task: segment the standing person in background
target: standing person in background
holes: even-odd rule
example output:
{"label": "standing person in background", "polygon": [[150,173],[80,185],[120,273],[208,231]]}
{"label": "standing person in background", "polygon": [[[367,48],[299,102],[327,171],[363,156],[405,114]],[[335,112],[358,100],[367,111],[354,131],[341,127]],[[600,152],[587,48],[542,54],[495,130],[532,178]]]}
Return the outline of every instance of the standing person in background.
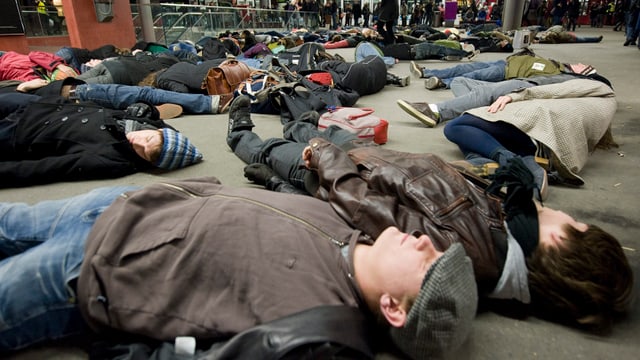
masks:
{"label": "standing person in background", "polygon": [[363,23],[362,27],[367,28],[365,27],[369,27],[369,21],[371,13],[368,3],[365,3],[362,9]]}
{"label": "standing person in background", "polygon": [[428,26],[439,26],[436,24],[437,25],[432,25],[433,21],[433,14],[435,5],[434,4],[432,0],[428,0],[426,4],[423,5],[422,14],[422,23]]}
{"label": "standing person in background", "polygon": [[401,21],[401,26],[405,27],[407,24],[408,11],[408,7],[405,1],[403,0],[401,3],[400,9]]}
{"label": "standing person in background", "polygon": [[362,8],[361,4],[359,0],[354,0],[352,6],[352,7],[354,26],[359,26],[359,21],[362,15]]}
{"label": "standing person in background", "polygon": [[394,30],[395,22],[399,15],[399,8],[398,3],[394,0],[381,0],[379,4],[377,26],[377,30],[379,34],[383,37],[383,42],[385,45],[394,44],[395,42]]}
{"label": "standing person in background", "polygon": [[624,28],[625,24],[625,13],[626,11],[625,6],[628,6],[628,1],[618,0],[617,1],[615,6],[614,21],[614,26],[613,31],[620,31],[621,28]]}
{"label": "standing person in background", "polygon": [[38,15],[40,26],[42,30],[42,34],[40,34],[44,36],[51,35],[51,30],[49,24],[49,16],[47,10],[47,3],[43,0],[38,0],[36,3],[36,10]]}
{"label": "standing person in background", "polygon": [[568,19],[567,24],[567,28],[566,26],[567,31],[575,31],[579,15],[580,15],[580,6],[579,0],[569,0],[567,7],[567,17]]}
{"label": "standing person in background", "polygon": [[338,16],[339,14],[339,8],[335,0],[330,0],[331,6],[330,4],[331,14],[331,29],[336,30],[338,29],[339,25],[339,20],[340,20]]}
{"label": "standing person in background", "polygon": [[331,27],[331,0],[326,0],[323,6],[322,11],[324,26],[330,29]]}
{"label": "standing person in background", "polygon": [[344,23],[345,27],[347,26],[351,26],[353,25],[352,22],[353,13],[352,6],[351,4],[346,4],[345,7],[344,11],[345,15],[345,19]]}
{"label": "standing person in background", "polygon": [[[631,0],[628,13],[627,20],[626,36],[626,40],[622,46],[636,45],[636,41],[640,33],[640,0]],[[639,48],[640,48],[640,43],[637,43]]]}
{"label": "standing person in background", "polygon": [[566,12],[567,6],[566,1],[564,0],[554,0],[554,5],[552,11],[553,20],[552,25],[562,25],[562,20]]}

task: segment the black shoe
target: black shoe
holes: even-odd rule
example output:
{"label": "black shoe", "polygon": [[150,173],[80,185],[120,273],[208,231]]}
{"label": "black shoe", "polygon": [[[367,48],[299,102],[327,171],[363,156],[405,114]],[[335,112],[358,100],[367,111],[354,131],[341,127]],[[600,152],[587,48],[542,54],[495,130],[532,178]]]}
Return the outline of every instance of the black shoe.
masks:
{"label": "black shoe", "polygon": [[247,96],[243,95],[236,98],[231,104],[229,108],[228,135],[232,132],[236,131],[245,130],[251,130],[255,126],[251,119],[250,113],[251,107],[251,99]]}
{"label": "black shoe", "polygon": [[626,40],[623,44],[623,46],[628,46],[631,42],[631,40]]}

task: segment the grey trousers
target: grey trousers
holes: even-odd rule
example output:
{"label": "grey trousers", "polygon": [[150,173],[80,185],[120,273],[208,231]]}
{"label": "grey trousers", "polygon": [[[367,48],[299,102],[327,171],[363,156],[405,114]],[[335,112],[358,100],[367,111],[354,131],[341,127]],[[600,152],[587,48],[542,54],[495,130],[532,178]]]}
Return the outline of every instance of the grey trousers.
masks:
{"label": "grey trousers", "polygon": [[455,98],[437,103],[438,110],[442,121],[450,120],[459,116],[467,110],[492,104],[498,97],[511,93],[517,90],[535,86],[535,85],[527,81],[514,79],[497,82],[489,82],[461,77],[456,77],[451,82],[450,86]]}

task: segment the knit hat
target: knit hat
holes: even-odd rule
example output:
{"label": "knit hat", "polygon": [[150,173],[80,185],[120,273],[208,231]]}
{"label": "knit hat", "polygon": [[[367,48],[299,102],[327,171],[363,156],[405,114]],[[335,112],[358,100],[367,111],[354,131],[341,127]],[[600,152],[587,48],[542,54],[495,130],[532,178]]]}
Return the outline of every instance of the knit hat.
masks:
{"label": "knit hat", "polygon": [[457,348],[466,340],[471,330],[471,325],[476,313],[478,297],[475,279],[471,261],[466,255],[464,249],[461,244],[455,243],[445,251],[443,255],[432,265],[424,278],[420,292],[409,312],[404,326],[399,328],[392,327],[390,335],[393,341],[401,350],[414,359],[426,359],[443,358],[448,352]]}
{"label": "knit hat", "polygon": [[191,142],[183,135],[173,129],[163,128],[162,130],[164,140],[160,155],[155,165],[160,168],[172,170],[188,166],[200,162],[203,158],[203,156]]}

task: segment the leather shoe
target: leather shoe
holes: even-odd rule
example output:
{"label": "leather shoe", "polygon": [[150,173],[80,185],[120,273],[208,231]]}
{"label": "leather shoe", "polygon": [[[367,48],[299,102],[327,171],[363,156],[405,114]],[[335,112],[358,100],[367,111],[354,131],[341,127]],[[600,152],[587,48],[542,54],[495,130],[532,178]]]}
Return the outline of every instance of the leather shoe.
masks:
{"label": "leather shoe", "polygon": [[217,112],[217,114],[220,114],[226,112],[229,108],[229,106],[234,98],[234,95],[235,94],[232,93],[228,94],[218,95],[219,97]]}
{"label": "leather shoe", "polygon": [[164,120],[171,119],[181,116],[183,112],[183,108],[179,105],[175,104],[171,104],[167,103],[168,104],[164,104],[156,106],[157,111],[158,110],[159,114],[159,118]]}
{"label": "leather shoe", "polygon": [[423,76],[423,70],[415,61],[411,61],[410,64],[410,70],[412,74],[418,78],[422,78]]}
{"label": "leather shoe", "polygon": [[428,103],[424,102],[409,102],[402,100],[397,100],[398,106],[424,124],[429,127],[434,127],[439,123],[440,119],[439,114],[434,113],[430,108]]}

